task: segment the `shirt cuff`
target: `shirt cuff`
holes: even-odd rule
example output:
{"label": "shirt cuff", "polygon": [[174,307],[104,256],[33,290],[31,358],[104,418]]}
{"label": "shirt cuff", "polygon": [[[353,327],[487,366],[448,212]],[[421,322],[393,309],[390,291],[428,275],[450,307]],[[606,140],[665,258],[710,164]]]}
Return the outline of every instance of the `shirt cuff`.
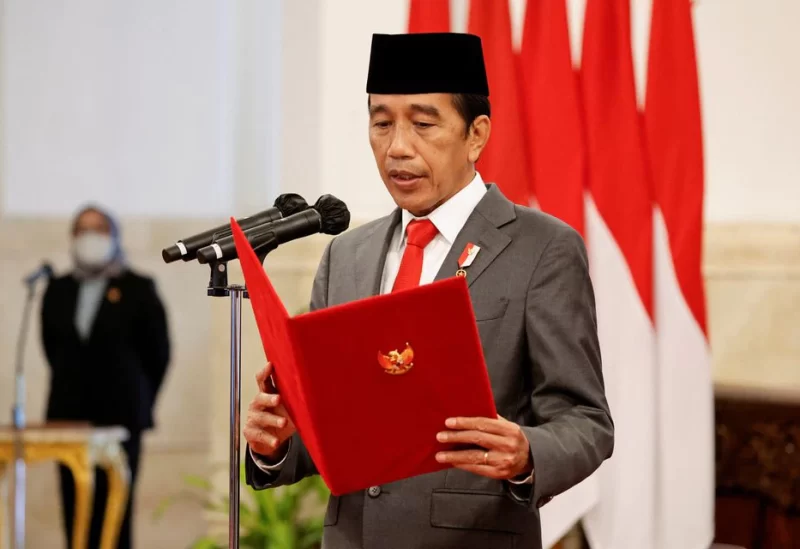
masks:
{"label": "shirt cuff", "polygon": [[508,479],[508,482],[518,485],[533,484],[533,474],[534,476],[533,469],[530,474],[525,478],[520,480],[514,479]]}
{"label": "shirt cuff", "polygon": [[288,456],[291,445],[291,439],[290,439],[285,453],[281,460],[274,464],[270,464],[266,462],[257,454],[252,451],[252,448],[248,447],[251,457],[258,468],[265,473],[276,473],[280,471]]}
{"label": "shirt cuff", "polygon": [[531,500],[533,493],[533,471],[527,477],[521,480],[517,479],[507,479],[508,485],[507,484],[508,491],[513,499],[522,504],[528,504]]}

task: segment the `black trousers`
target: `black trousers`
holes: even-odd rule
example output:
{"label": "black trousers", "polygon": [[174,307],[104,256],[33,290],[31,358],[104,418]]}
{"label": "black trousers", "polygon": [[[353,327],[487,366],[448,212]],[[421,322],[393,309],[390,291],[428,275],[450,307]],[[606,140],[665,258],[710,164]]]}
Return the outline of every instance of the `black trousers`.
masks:
{"label": "black trousers", "polygon": [[[122,444],[127,457],[131,475],[129,496],[118,542],[118,549],[129,549],[133,548],[132,537],[132,515],[135,487],[139,462],[141,434],[137,433],[131,433],[129,440]],[[98,468],[95,471],[95,487],[91,514],[90,529],[87,549],[99,549],[101,536],[108,490],[108,480],[105,472]],[[60,464],[59,468],[64,526],[67,539],[67,548],[72,549],[72,538],[74,513],[75,491],[74,480],[71,471],[66,467]]]}

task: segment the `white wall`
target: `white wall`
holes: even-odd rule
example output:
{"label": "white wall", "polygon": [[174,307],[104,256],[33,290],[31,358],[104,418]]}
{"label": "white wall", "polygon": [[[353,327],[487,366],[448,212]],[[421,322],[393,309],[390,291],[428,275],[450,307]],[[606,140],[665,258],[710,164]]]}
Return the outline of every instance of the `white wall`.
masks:
{"label": "white wall", "polygon": [[[796,58],[800,48],[800,37],[795,30],[800,19],[800,4],[793,0],[770,0],[766,2],[754,2],[750,0],[694,0],[694,19],[703,115],[706,168],[706,192],[705,213],[707,222],[796,222],[800,220],[800,128],[800,65]],[[647,65],[647,44],[652,0],[633,0],[633,25],[634,57],[640,94],[644,88]]]}
{"label": "white wall", "polygon": [[66,4],[39,0],[3,0],[0,24],[0,118],[2,210],[6,215],[67,216],[86,199],[98,200],[123,215],[180,218],[225,215],[264,204],[277,188],[279,164],[280,1],[231,3],[224,0],[151,0],[135,3],[103,0],[74,0]]}
{"label": "white wall", "polygon": [[794,0],[771,0],[759,2],[748,0],[701,0],[696,7],[697,36],[704,116],[708,187],[706,214],[709,221],[741,221],[800,222],[800,95],[800,34],[796,31],[800,16],[800,4]]}
{"label": "white wall", "polygon": [[[393,204],[378,174],[367,137],[368,125],[366,83],[372,33],[400,33],[406,29],[407,9],[405,1],[394,0],[382,1],[357,0],[348,3],[348,9],[342,9],[338,3],[323,1],[321,34],[322,44],[320,97],[322,101],[320,130],[323,142],[320,157],[323,189],[345,200],[355,218],[371,218],[390,210]],[[412,66],[401,70],[414,70]]]}

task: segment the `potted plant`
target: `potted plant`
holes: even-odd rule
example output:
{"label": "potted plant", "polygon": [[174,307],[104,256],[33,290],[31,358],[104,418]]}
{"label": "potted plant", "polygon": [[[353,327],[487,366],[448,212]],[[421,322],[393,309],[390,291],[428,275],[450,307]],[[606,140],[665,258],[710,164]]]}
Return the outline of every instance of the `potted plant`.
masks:
{"label": "potted plant", "polygon": [[[329,495],[328,488],[319,476],[312,476],[292,485],[257,491],[243,484],[240,494],[240,548],[247,549],[320,549],[325,508]],[[219,494],[208,479],[188,474],[185,478],[187,489],[165,500],[155,512],[156,521],[163,517],[170,505],[179,500],[189,500],[198,504],[222,521],[227,521],[229,506],[228,494]],[[190,549],[224,549],[228,548],[226,536],[207,535],[191,542]],[[244,470],[240,473],[244,479]]]}

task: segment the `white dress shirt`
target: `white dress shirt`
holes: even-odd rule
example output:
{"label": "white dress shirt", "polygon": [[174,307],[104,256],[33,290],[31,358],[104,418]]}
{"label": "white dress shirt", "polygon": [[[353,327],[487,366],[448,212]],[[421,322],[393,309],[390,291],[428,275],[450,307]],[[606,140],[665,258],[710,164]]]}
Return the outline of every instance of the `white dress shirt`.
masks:
{"label": "white dress shirt", "polygon": [[[390,293],[397,275],[406,245],[406,229],[411,220],[430,219],[439,232],[424,250],[420,285],[431,283],[435,278],[458,235],[475,208],[487,192],[486,185],[477,171],[475,176],[471,182],[439,207],[426,216],[418,217],[403,209],[401,222],[395,230],[387,252],[382,276],[381,289],[382,294]],[[286,456],[275,464],[268,464],[256,457],[251,450],[251,455],[259,468],[266,472],[277,472],[282,466]],[[532,474],[523,480],[510,480],[515,484],[528,484],[532,482]]]}
{"label": "white dress shirt", "polygon": [[422,271],[420,279],[420,285],[431,283],[441,267],[455,240],[473,211],[488,190],[478,172],[469,184],[427,216],[417,217],[403,209],[401,222],[396,229],[390,243],[385,262],[381,286],[381,294],[390,293],[397,275],[406,245],[406,229],[411,220],[429,219],[439,232],[424,249]]}

